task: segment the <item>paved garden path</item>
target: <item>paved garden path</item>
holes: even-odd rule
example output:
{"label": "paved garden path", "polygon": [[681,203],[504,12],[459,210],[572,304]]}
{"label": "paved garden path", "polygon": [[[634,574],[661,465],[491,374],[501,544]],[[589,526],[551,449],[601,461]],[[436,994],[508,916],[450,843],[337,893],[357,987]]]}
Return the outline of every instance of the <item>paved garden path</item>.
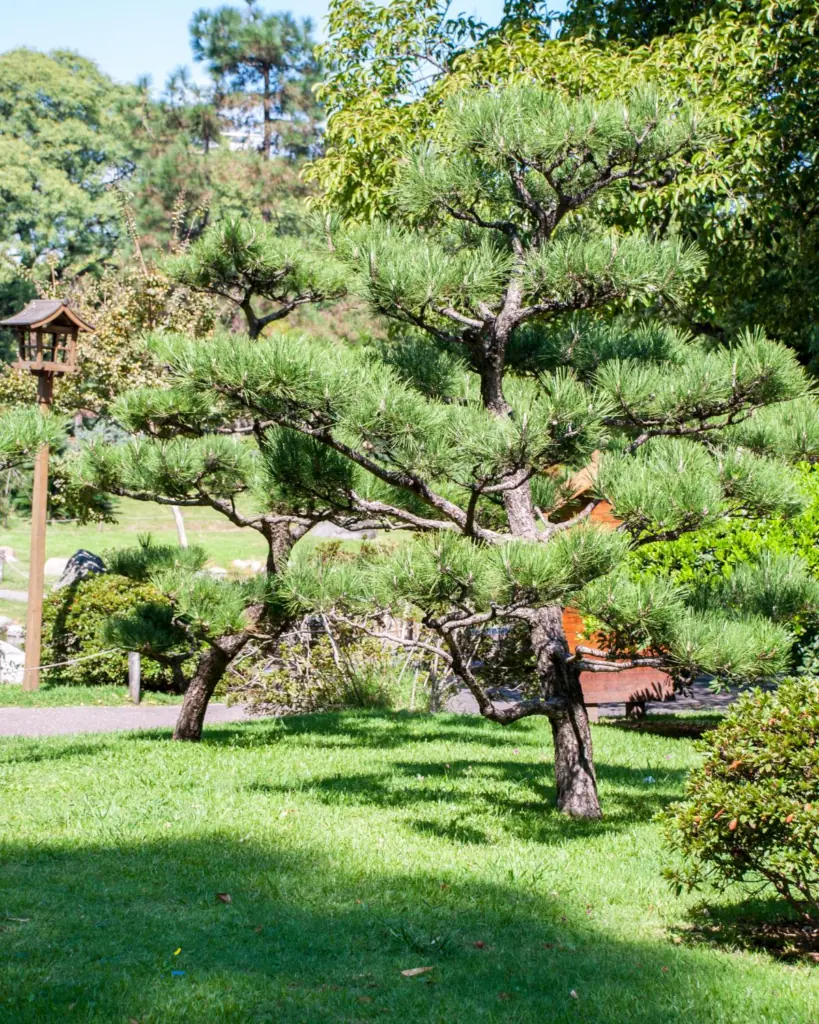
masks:
{"label": "paved garden path", "polygon": [[[64,734],[105,732],[174,727],[181,705],[124,706],[88,706],[24,708],[0,707],[0,736],[50,736]],[[206,718],[206,725],[246,720],[248,716],[242,706],[229,706],[222,704],[210,704]]]}
{"label": "paved garden path", "polygon": [[0,588],[0,599],[11,601],[23,602],[27,602],[28,598],[27,592],[23,590]]}

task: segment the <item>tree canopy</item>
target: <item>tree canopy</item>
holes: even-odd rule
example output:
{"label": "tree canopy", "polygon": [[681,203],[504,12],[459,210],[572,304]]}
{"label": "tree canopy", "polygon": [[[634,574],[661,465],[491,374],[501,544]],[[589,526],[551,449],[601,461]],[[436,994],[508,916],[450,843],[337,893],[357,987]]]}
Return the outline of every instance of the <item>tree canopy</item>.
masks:
{"label": "tree canopy", "polygon": [[257,108],[261,108],[261,151],[267,160],[277,151],[306,152],[313,143],[316,109],[311,87],[318,80],[318,68],[313,55],[312,23],[307,19],[298,20],[290,13],[265,14],[255,0],[247,0],[247,9],[243,12],[229,5],[212,10],[201,9],[194,14],[190,27],[191,41],[195,60],[206,63],[224,98],[222,109],[230,108],[235,123],[250,126],[258,124]]}
{"label": "tree canopy", "polygon": [[[332,345],[287,334],[263,338],[159,336],[154,340],[171,387],[133,393],[120,400],[117,416],[134,437],[126,447],[95,446],[86,453],[83,473],[99,488],[148,500],[207,506],[267,537],[270,613],[253,611],[255,628],[311,609],[339,617],[417,614],[434,638],[428,644],[475,697],[483,715],[504,725],[531,714],[547,716],[555,733],[558,805],[569,814],[599,815],[590,739],[579,681],[580,673],[662,666],[684,680],[700,670],[743,681],[773,674],[784,668],[792,640],[786,619],[795,610],[819,606],[818,587],[798,561],[750,566],[742,585],[716,597],[684,589],[663,578],[637,579],[629,569],[629,551],[673,539],[728,517],[795,514],[803,499],[785,458],[819,458],[819,419],[808,379],[791,352],[754,331],[716,348],[658,315],[702,273],[702,255],[678,240],[611,228],[608,206],[670,185],[710,137],[697,109],[645,86],[615,101],[568,98],[558,91],[518,86],[452,97],[441,110],[436,140],[402,152],[391,219],[338,233],[333,254],[357,292],[396,329],[380,347]],[[323,520],[417,535],[370,558],[338,562],[290,555],[294,541]],[[606,645],[568,646],[560,616],[566,606],[580,609]],[[493,703],[492,689],[506,672],[518,682],[524,699],[508,708]],[[615,529],[595,518],[604,501],[619,524]]]}

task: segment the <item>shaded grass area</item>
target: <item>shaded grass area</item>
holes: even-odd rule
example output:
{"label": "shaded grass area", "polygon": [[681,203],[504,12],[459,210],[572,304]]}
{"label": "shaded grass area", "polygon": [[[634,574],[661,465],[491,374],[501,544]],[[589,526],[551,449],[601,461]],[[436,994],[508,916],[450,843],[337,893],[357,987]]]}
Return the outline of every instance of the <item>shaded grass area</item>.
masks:
{"label": "shaded grass area", "polygon": [[[20,685],[0,685],[0,707],[53,707],[76,706],[118,706],[131,704],[127,686],[52,685],[44,681],[37,691],[25,692]],[[168,704],[179,704],[183,699],[181,695],[142,691],[140,703],[149,705]]]}
{"label": "shaded grass area", "polygon": [[603,718],[599,721],[602,726],[628,732],[633,732],[679,738],[699,738],[712,729],[716,728],[724,718],[724,712],[714,711],[712,712],[686,712],[650,713],[638,718]]}
{"label": "shaded grass area", "polygon": [[[1,742],[0,1021],[272,1022],[608,1022],[740,1024],[809,1022],[819,1016],[819,974],[805,965],[783,965],[763,955],[674,942],[674,930],[689,917],[692,902],[674,897],[659,877],[661,854],[654,814],[679,792],[694,755],[690,742],[596,727],[595,742],[606,817],[602,823],[571,822],[554,813],[548,725],[530,720],[506,732],[479,719],[399,713],[345,713],[209,729],[201,746],[174,745],[161,733]],[[423,966],[434,969],[411,979],[400,971]]]}

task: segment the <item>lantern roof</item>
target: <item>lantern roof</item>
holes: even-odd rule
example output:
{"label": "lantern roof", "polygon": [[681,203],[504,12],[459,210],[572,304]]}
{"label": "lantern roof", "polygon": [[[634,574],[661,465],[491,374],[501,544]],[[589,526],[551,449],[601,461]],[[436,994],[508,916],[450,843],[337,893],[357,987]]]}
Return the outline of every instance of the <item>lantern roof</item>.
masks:
{"label": "lantern roof", "polygon": [[23,310],[9,318],[0,321],[0,326],[7,327],[19,327],[39,329],[45,328],[52,324],[56,327],[66,327],[75,326],[78,330],[93,331],[92,327],[81,319],[63,300],[53,300],[37,299],[30,302]]}

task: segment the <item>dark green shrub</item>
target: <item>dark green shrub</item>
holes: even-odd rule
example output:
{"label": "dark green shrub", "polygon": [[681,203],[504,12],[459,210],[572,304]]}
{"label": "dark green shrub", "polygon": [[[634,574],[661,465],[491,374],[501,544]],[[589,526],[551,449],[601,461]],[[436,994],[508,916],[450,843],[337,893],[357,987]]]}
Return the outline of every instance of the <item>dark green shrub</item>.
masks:
{"label": "dark green shrub", "polygon": [[801,678],[785,680],[775,692],[752,691],[739,699],[719,727],[698,744],[705,755],[702,764],[690,773],[683,802],[671,806],[664,816],[664,831],[669,847],[683,856],[683,867],[666,872],[678,887],[693,888],[705,880],[720,887],[736,882],[758,887],[767,883],[807,921],[819,923],[819,680]]}
{"label": "dark green shrub", "polygon": [[[85,659],[76,663],[47,670],[47,679],[56,685],[120,685],[127,682],[127,654],[125,650],[96,658],[87,656],[109,650],[113,646],[107,633],[107,627],[112,619],[127,616],[140,606],[169,607],[171,603],[149,582],[136,582],[116,574],[107,573],[89,575],[74,585],[52,592],[44,603],[42,663],[47,664],[81,658]],[[149,690],[179,689],[179,683],[168,666],[143,657],[142,666],[142,685]]]}

